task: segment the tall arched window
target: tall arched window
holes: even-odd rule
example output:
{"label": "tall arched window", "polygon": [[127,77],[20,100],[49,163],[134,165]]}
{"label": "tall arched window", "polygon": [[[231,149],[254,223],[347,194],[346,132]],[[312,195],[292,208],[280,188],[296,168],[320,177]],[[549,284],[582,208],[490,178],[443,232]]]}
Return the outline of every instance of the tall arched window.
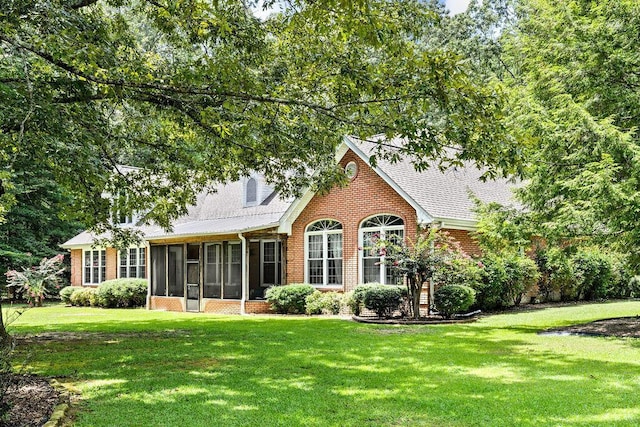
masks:
{"label": "tall arched window", "polygon": [[305,281],[313,285],[324,286],[341,286],[343,282],[342,265],[342,223],[332,220],[319,220],[307,226],[305,234]]}
{"label": "tall arched window", "polygon": [[366,283],[377,282],[385,284],[396,284],[399,279],[393,275],[391,270],[384,264],[384,259],[374,247],[376,239],[397,239],[402,240],[404,236],[404,221],[399,217],[391,215],[377,215],[362,222],[359,236],[361,249],[360,254],[360,277],[362,283]]}

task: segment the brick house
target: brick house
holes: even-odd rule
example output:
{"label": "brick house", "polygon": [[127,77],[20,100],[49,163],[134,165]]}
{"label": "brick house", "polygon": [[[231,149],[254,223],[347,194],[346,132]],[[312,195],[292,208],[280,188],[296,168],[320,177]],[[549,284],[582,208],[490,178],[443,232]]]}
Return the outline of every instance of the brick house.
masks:
{"label": "brick house", "polygon": [[[335,155],[351,180],[346,187],[337,187],[322,195],[308,191],[296,200],[282,200],[259,175],[221,186],[212,194],[202,194],[186,216],[176,221],[172,231],[168,233],[157,227],[141,227],[145,238],[144,245],[119,252],[112,248],[96,248],[92,246],[94,237],[86,231],[61,245],[71,252],[72,286],[96,286],[102,281],[122,277],[143,277],[149,280],[148,309],[225,313],[268,313],[264,292],[271,285],[308,282],[321,290],[349,291],[360,283],[374,282],[389,283],[394,279],[378,255],[367,248],[373,234],[392,234],[415,239],[420,229],[433,225],[448,231],[468,254],[479,254],[479,248],[468,233],[475,228],[472,195],[485,202],[511,203],[511,186],[506,180],[480,181],[481,171],[471,165],[442,171],[435,167],[418,173],[408,161],[393,163],[379,159],[374,168],[368,161],[374,145],[347,137]],[[125,218],[123,226],[134,226],[135,218]]]}

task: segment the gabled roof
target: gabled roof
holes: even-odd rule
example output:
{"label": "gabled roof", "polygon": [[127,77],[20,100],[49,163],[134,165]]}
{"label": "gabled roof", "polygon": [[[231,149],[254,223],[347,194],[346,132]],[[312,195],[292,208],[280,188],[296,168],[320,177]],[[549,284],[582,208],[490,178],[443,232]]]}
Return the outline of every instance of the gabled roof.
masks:
{"label": "gabled roof", "polygon": [[[471,162],[464,163],[462,167],[452,168],[442,171],[438,167],[435,161],[425,171],[416,171],[411,162],[407,159],[393,163],[387,160],[378,158],[373,170],[416,210],[418,223],[425,225],[436,221],[442,227],[450,228],[473,229],[476,222],[474,209],[473,196],[484,202],[495,202],[505,205],[514,205],[512,189],[516,186],[506,179],[488,180],[484,182],[480,179],[485,170],[479,168]],[[376,143],[345,136],[344,142],[338,151],[338,161],[343,158],[349,148],[371,167],[370,156],[375,153]],[[291,225],[313,197],[314,192],[307,192],[293,203],[283,217],[280,228],[281,232],[290,232]],[[402,140],[396,139],[391,141],[385,141],[386,145],[402,145]]]}
{"label": "gabled roof", "polygon": [[[147,240],[151,240],[175,237],[185,237],[201,235],[210,235],[233,234],[268,228],[277,227],[280,219],[291,203],[291,201],[282,199],[275,195],[266,198],[262,204],[244,208],[243,201],[243,181],[236,181],[216,187],[215,192],[204,192],[200,194],[195,205],[190,207],[187,214],[174,222],[173,230],[168,232],[157,226],[143,226],[139,228]],[[97,237],[86,231],[65,242],[61,247],[69,249],[91,245]]]}

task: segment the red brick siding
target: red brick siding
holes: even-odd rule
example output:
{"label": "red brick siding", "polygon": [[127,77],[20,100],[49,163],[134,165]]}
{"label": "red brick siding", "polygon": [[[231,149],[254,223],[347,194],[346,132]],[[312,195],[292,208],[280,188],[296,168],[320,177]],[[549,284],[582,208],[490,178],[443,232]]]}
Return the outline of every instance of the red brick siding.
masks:
{"label": "red brick siding", "polygon": [[222,300],[211,299],[205,300],[203,311],[207,313],[228,314],[241,314],[241,301],[237,300]]}
{"label": "red brick siding", "polygon": [[481,255],[481,251],[475,239],[471,236],[469,231],[462,230],[448,229],[445,228],[444,231],[448,232],[450,236],[460,243],[461,249],[467,254],[473,256],[477,256]]}
{"label": "red brick siding", "polygon": [[319,219],[333,219],[341,222],[343,226],[343,270],[344,290],[351,290],[359,283],[358,268],[358,231],[360,223],[365,219],[376,214],[392,214],[401,217],[405,223],[405,236],[415,239],[417,229],[416,212],[402,197],[355,154],[349,150],[341,162],[342,167],[352,160],[358,164],[358,174],[346,188],[335,188],[325,195],[315,195],[304,210],[292,225],[292,233],[287,242],[287,283],[298,283],[304,281],[304,233],[307,225]]}
{"label": "red brick siding", "polygon": [[178,311],[185,311],[184,302],[184,298],[180,297],[162,297],[150,296],[149,309],[155,310]]}
{"label": "red brick siding", "polygon": [[270,308],[270,304],[265,301],[245,301],[245,312],[255,314],[270,314],[274,312]]}
{"label": "red brick siding", "polygon": [[71,274],[70,283],[73,286],[82,286],[82,249],[74,249],[70,251]]}
{"label": "red brick siding", "polygon": [[111,280],[117,278],[118,265],[117,250],[114,248],[106,248],[106,269],[105,276],[104,280]]}

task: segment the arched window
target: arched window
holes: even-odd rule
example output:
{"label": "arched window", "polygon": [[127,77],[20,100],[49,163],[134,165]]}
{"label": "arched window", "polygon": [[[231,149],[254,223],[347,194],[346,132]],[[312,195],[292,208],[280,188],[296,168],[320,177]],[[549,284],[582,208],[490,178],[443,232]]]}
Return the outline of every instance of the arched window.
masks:
{"label": "arched window", "polygon": [[379,251],[374,248],[376,240],[381,239],[389,240],[393,239],[402,240],[404,237],[404,221],[399,217],[392,215],[377,215],[362,222],[359,235],[361,249],[360,254],[360,278],[362,283],[366,283],[377,282],[385,284],[397,284],[399,278],[394,276],[392,272],[384,262],[384,257],[380,255]]}
{"label": "arched window", "polygon": [[257,182],[255,178],[251,178],[247,181],[246,188],[246,204],[248,205],[253,204],[257,202]]}
{"label": "arched window", "polygon": [[337,221],[325,219],[317,221],[307,226],[305,233],[305,281],[313,285],[322,286],[341,286],[343,282],[342,279],[342,224]]}

